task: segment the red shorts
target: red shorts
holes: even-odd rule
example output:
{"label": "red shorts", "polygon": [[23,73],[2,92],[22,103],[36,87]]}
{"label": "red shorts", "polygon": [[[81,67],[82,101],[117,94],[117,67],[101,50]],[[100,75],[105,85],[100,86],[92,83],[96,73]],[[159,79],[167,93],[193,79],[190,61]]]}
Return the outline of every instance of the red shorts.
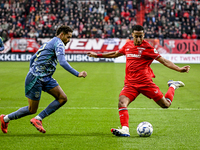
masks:
{"label": "red shorts", "polygon": [[153,99],[156,102],[160,100],[163,96],[163,94],[160,90],[159,88],[155,83],[151,82],[149,83],[148,81],[148,84],[135,84],[131,85],[125,84],[125,85],[122,90],[119,96],[123,95],[129,98],[131,102],[141,93],[145,96],[149,98],[149,99]]}

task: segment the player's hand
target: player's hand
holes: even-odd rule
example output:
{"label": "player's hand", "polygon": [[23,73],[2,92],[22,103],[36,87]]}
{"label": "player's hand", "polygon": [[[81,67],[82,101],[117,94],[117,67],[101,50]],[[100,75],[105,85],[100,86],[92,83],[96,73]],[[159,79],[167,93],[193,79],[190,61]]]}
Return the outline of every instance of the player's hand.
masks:
{"label": "player's hand", "polygon": [[84,79],[87,75],[87,72],[83,71],[79,73],[78,77],[84,77]]}
{"label": "player's hand", "polygon": [[98,58],[97,57],[97,53],[93,52],[89,52],[86,54],[90,57]]}
{"label": "player's hand", "polygon": [[187,72],[188,73],[190,69],[190,66],[188,65],[183,67],[182,67],[180,71],[181,72]]}

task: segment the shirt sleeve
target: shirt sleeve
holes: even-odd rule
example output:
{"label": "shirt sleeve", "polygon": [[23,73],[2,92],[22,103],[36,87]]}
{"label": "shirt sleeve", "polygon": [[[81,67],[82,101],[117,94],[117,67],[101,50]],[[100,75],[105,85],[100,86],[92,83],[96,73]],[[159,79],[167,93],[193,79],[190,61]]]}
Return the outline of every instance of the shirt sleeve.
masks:
{"label": "shirt sleeve", "polygon": [[125,54],[125,49],[127,44],[125,44],[118,52],[125,55],[126,53]]}
{"label": "shirt sleeve", "polygon": [[79,72],[75,70],[75,69],[71,67],[69,63],[66,61],[65,56],[65,47],[63,43],[58,43],[58,44],[55,49],[55,51],[58,61],[63,68],[72,74],[78,77],[79,73]]}
{"label": "shirt sleeve", "polygon": [[0,51],[3,51],[4,50],[4,46],[1,46],[0,49]]}
{"label": "shirt sleeve", "polygon": [[55,48],[55,50],[56,56],[61,55],[65,55],[65,48],[64,44],[60,42],[60,43],[57,44]]}
{"label": "shirt sleeve", "polygon": [[4,45],[2,40],[0,36],[0,51],[3,51],[4,49]]}
{"label": "shirt sleeve", "polygon": [[61,66],[66,70],[72,74],[78,77],[79,73],[79,72],[75,70],[75,69],[70,66],[70,65],[66,60],[64,56],[65,55],[58,55],[57,58]]}

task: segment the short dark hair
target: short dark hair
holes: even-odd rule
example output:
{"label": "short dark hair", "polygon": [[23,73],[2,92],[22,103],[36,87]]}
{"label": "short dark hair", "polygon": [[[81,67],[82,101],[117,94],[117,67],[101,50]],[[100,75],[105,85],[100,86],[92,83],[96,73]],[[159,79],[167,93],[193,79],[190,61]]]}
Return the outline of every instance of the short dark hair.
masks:
{"label": "short dark hair", "polygon": [[68,34],[69,32],[73,32],[73,31],[70,27],[65,25],[61,25],[57,30],[56,32],[56,36],[57,36],[62,32],[64,32],[64,34]]}
{"label": "short dark hair", "polygon": [[139,25],[134,25],[132,29],[132,33],[135,31],[144,31],[144,30],[143,26]]}

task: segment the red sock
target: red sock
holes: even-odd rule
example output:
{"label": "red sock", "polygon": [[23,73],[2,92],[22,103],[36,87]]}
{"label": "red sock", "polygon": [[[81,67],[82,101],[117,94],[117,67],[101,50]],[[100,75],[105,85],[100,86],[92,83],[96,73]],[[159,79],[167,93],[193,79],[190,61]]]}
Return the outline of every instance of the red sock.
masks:
{"label": "red sock", "polygon": [[168,99],[172,102],[173,100],[175,89],[173,87],[169,87],[169,88],[166,94],[165,93],[165,98]]}
{"label": "red sock", "polygon": [[125,126],[129,127],[129,116],[128,111],[126,107],[122,107],[120,108],[119,109],[119,114],[121,126]]}

